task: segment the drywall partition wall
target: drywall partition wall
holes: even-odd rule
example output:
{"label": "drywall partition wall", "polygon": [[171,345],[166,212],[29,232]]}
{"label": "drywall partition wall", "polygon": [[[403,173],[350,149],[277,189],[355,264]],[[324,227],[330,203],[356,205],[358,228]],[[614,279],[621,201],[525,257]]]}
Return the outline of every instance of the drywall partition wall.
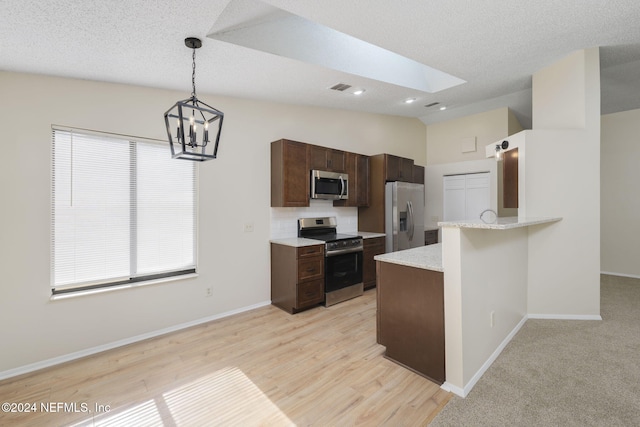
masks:
{"label": "drywall partition wall", "polygon": [[638,197],[638,184],[640,180],[640,109],[618,113],[603,115],[601,122],[601,234],[601,268],[603,272],[640,278],[640,266],[637,261],[640,257],[640,221],[640,197]]}
{"label": "drywall partition wall", "polygon": [[524,130],[524,129],[515,115],[512,110],[508,109],[508,135],[512,135]]}
{"label": "drywall partition wall", "polygon": [[[437,164],[480,160],[485,159],[484,146],[509,135],[509,111],[507,107],[439,123],[427,125],[427,166]],[[471,140],[475,143],[475,151],[468,151]]]}
{"label": "drywall partition wall", "polygon": [[[533,75],[533,116],[534,130],[526,132],[525,190],[526,198],[525,207],[527,217],[559,216],[564,220],[529,233],[529,280],[528,311],[531,316],[548,317],[598,318],[600,310],[599,288],[600,284],[600,121],[599,50],[594,48],[577,52]],[[561,91],[557,82],[570,82],[581,84],[568,83]]]}
{"label": "drywall partition wall", "polygon": [[443,227],[443,253],[445,316],[446,382],[443,388],[450,390],[463,397],[468,393],[515,333],[522,325],[527,314],[527,280],[528,234],[527,227],[507,230],[490,230]]}
{"label": "drywall partition wall", "polygon": [[[425,162],[425,124],[415,119],[252,101],[200,94],[200,98],[226,113],[217,159],[199,165],[199,276],[195,278],[55,301],[50,301],[50,162],[51,124],[165,140],[163,112],[189,92],[170,91],[141,87],[5,72],[0,72],[0,93],[2,98],[11,100],[0,105],[0,114],[8,125],[3,130],[3,154],[0,158],[0,184],[2,236],[0,240],[0,324],[4,325],[0,358],[0,377],[23,372],[118,343],[270,302],[269,263],[270,209],[270,142],[280,138],[288,138],[366,154],[391,152]],[[244,224],[253,223],[253,232],[244,233]],[[208,286],[212,288],[212,297],[205,297]]]}

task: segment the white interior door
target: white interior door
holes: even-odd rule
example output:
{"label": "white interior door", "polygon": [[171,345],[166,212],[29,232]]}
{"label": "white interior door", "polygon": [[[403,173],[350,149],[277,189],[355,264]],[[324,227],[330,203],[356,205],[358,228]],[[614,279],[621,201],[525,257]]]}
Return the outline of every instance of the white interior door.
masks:
{"label": "white interior door", "polygon": [[444,187],[443,196],[443,200],[444,204],[443,209],[443,221],[456,221],[465,219],[466,213],[466,192],[465,175],[454,175],[452,176],[443,176],[443,183]]}
{"label": "white interior door", "polygon": [[490,173],[479,173],[475,174],[466,175],[466,214],[465,219],[479,219],[481,213],[485,210],[490,208]]}
{"label": "white interior door", "polygon": [[490,172],[472,174],[443,176],[443,221],[457,221],[471,219],[478,219],[481,213],[486,209],[490,209]]}

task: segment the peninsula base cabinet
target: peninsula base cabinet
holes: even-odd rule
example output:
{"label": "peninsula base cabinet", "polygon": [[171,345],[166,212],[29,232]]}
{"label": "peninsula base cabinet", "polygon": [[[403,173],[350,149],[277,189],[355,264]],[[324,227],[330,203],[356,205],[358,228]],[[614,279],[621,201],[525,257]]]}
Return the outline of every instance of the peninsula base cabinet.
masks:
{"label": "peninsula base cabinet", "polygon": [[271,296],[272,304],[292,314],[315,306],[324,302],[324,244],[299,247],[271,243]]}
{"label": "peninsula base cabinet", "polygon": [[377,261],[377,342],[386,347],[385,357],[402,365],[418,373],[439,384],[445,383],[444,293],[443,282],[443,273],[386,262]]}

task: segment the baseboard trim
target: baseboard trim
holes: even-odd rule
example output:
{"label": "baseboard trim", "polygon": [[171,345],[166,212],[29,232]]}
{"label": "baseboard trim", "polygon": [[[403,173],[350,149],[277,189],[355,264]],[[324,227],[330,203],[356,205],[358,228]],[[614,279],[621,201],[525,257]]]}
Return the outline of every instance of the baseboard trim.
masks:
{"label": "baseboard trim", "polygon": [[457,395],[457,396],[462,397],[464,398],[466,395],[464,389],[461,388],[447,382],[446,382],[441,385],[441,389],[446,390],[444,391],[450,392]]}
{"label": "baseboard trim", "polygon": [[530,319],[558,320],[602,320],[602,317],[599,315],[573,315],[551,314],[529,314],[528,317]]}
{"label": "baseboard trim", "polygon": [[12,369],[0,371],[0,380],[2,380],[53,366],[123,346],[170,333],[244,312],[270,305],[272,301],[264,301],[259,303],[233,310],[165,328],[147,333],[105,344],[83,350],[37,362]]}
{"label": "baseboard trim", "polygon": [[601,271],[600,274],[607,275],[622,277],[631,278],[640,279],[640,275],[624,274],[625,273],[609,272]]}
{"label": "baseboard trim", "polygon": [[528,319],[526,314],[521,320],[505,338],[480,368],[466,385],[462,388],[459,387],[446,382],[440,387],[448,392],[449,391],[463,398],[465,398],[484,374],[495,361],[507,345],[519,331]]}

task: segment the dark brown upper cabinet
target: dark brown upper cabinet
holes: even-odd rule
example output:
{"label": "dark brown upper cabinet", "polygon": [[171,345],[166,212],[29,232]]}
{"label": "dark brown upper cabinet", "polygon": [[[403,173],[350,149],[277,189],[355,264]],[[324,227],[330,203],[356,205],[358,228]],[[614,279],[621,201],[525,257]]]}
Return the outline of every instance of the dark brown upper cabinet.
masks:
{"label": "dark brown upper cabinet", "polygon": [[346,207],[355,207],[368,206],[369,202],[369,157],[361,154],[346,152],[346,172],[349,176],[348,183],[348,192],[349,196],[348,200],[342,200],[334,201],[334,206]]}
{"label": "dark brown upper cabinet", "polygon": [[388,154],[384,154],[385,169],[385,181],[398,181],[411,182],[413,181],[414,171],[413,172],[414,161],[410,159]]}
{"label": "dark brown upper cabinet", "polygon": [[413,168],[413,177],[411,182],[419,184],[424,184],[425,182],[425,169],[423,166],[415,165],[414,163]]}
{"label": "dark brown upper cabinet", "polygon": [[307,144],[289,140],[282,139],[271,143],[271,207],[302,207],[309,206],[309,182],[310,178],[309,171],[307,167]]}
{"label": "dark brown upper cabinet", "polygon": [[516,148],[511,150],[504,152],[503,159],[503,202],[504,208],[518,208],[518,149]]}
{"label": "dark brown upper cabinet", "polygon": [[346,172],[346,154],[344,151],[308,144],[307,147],[307,158],[309,170],[318,170],[338,172]]}

